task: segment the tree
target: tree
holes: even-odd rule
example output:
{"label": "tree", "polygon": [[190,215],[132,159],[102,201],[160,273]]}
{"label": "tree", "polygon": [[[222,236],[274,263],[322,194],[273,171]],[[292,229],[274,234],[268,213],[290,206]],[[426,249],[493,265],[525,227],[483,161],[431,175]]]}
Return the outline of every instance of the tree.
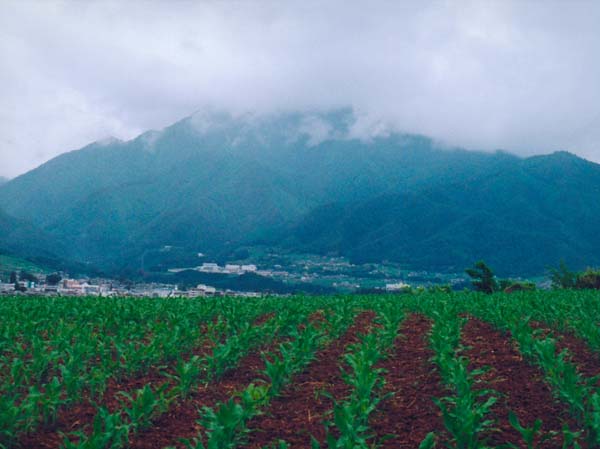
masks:
{"label": "tree", "polygon": [[14,271],[13,270],[10,274],[10,284],[11,282],[13,284],[17,282],[17,273]]}
{"label": "tree", "polygon": [[36,276],[35,275],[24,270],[21,270],[19,277],[20,280],[24,280],[32,282],[38,282],[38,280]]}
{"label": "tree", "polygon": [[55,273],[48,275],[46,278],[46,282],[50,285],[57,285],[62,279],[61,275],[57,273]]}
{"label": "tree", "polygon": [[593,289],[600,290],[600,270],[595,270],[589,267],[586,271],[577,275],[575,286],[578,289]]}
{"label": "tree", "polygon": [[552,288],[557,289],[571,289],[576,287],[577,280],[578,276],[577,273],[570,271],[562,259],[558,268],[554,268],[550,269],[550,274],[551,284]]}
{"label": "tree", "polygon": [[466,274],[470,275],[472,284],[476,291],[478,291],[490,294],[499,290],[499,285],[492,271],[485,263],[486,262],[480,260],[475,263],[473,267],[465,270]]}

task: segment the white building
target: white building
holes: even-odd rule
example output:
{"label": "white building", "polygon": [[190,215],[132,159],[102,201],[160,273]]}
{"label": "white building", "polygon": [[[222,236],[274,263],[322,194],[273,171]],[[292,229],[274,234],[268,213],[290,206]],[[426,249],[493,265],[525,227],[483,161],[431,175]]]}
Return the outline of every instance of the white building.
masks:
{"label": "white building", "polygon": [[401,282],[396,283],[386,284],[386,291],[399,291],[407,289],[411,288],[410,287],[410,285],[400,281]]}
{"label": "white building", "polygon": [[14,292],[14,284],[12,283],[0,283],[0,293],[10,293]]}
{"label": "white building", "polygon": [[241,273],[242,271],[241,265],[233,264],[227,264],[225,265],[225,269],[224,271],[230,274],[232,274]]}
{"label": "white building", "polygon": [[200,268],[199,271],[213,273],[217,273],[221,271],[221,268],[215,263],[203,263]]}
{"label": "white building", "polygon": [[202,284],[198,284],[196,288],[200,291],[201,291],[206,295],[214,295],[216,292],[216,288],[214,287]]}

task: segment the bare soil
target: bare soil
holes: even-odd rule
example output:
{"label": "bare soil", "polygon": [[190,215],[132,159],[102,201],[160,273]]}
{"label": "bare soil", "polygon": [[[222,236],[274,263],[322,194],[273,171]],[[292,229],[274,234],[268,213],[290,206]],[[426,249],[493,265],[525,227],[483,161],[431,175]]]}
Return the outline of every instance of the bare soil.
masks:
{"label": "bare soil", "polygon": [[462,332],[462,343],[471,348],[465,351],[470,360],[470,369],[490,368],[482,377],[480,387],[497,390],[499,399],[493,408],[492,414],[496,421],[496,431],[489,433],[491,446],[509,443],[525,448],[521,435],[510,424],[508,418],[509,409],[513,411],[525,427],[531,427],[537,418],[542,419],[542,433],[548,436],[553,430],[560,434],[535,447],[546,449],[561,447],[562,443],[561,431],[563,423],[567,423],[571,429],[577,429],[576,424],[565,407],[554,399],[550,388],[545,382],[541,370],[527,362],[518,351],[509,335],[500,333],[489,324],[471,317],[465,325]]}
{"label": "bare soil", "polygon": [[384,389],[386,393],[393,393],[392,397],[383,401],[371,419],[370,425],[378,441],[383,442],[381,447],[385,449],[400,448],[416,448],[431,430],[444,439],[444,427],[439,409],[431,399],[435,397],[442,397],[444,393],[439,376],[430,360],[433,354],[428,345],[428,334],[431,327],[431,321],[421,315],[409,315],[401,325],[400,335],[396,340],[392,354],[380,367],[387,370]]}
{"label": "bare soil", "polygon": [[329,418],[328,413],[333,407],[332,399],[322,393],[326,392],[338,401],[348,395],[348,388],[341,378],[340,360],[348,345],[357,342],[359,335],[367,332],[375,316],[375,312],[369,311],[358,315],[354,323],[342,337],[317,353],[315,361],[303,372],[296,375],[291,385],[283,391],[281,395],[272,401],[268,411],[249,422],[249,428],[253,429],[247,447],[254,449],[265,447],[279,440],[284,440],[293,448],[310,448],[312,435],[322,444],[325,438],[324,422]]}

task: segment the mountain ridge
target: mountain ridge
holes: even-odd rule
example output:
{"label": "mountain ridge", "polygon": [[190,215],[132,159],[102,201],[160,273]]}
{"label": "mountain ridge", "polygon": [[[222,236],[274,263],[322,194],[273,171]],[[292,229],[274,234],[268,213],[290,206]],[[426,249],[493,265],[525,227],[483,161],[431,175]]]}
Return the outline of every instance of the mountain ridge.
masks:
{"label": "mountain ridge", "polygon": [[500,272],[513,274],[538,272],[562,258],[577,266],[600,263],[600,245],[593,229],[600,228],[600,210],[595,199],[600,192],[600,166],[566,152],[523,158],[504,152],[488,153],[438,147],[431,139],[421,136],[388,133],[362,140],[353,134],[351,110],[326,114],[291,114],[265,118],[202,114],[184,119],[160,131],[148,131],[129,141],[104,140],[64,154],[0,186],[0,207],[21,223],[30,223],[55,242],[59,257],[111,271],[135,270],[143,253],[167,244],[217,255],[257,241],[292,250],[345,255],[356,261],[391,260],[419,268],[460,271],[476,259],[484,258],[497,265]]}

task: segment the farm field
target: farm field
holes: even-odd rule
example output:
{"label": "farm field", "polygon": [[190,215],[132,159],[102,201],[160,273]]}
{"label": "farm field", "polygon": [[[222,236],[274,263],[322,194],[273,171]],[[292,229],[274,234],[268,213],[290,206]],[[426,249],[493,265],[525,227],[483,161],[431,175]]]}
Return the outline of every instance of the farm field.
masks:
{"label": "farm field", "polygon": [[600,339],[600,294],[592,291],[540,291],[487,295],[475,293],[426,293],[380,296],[297,296],[293,297],[165,299],[0,297],[0,448],[52,448],[77,449],[160,448],[226,449],[343,448],[600,448]]}

